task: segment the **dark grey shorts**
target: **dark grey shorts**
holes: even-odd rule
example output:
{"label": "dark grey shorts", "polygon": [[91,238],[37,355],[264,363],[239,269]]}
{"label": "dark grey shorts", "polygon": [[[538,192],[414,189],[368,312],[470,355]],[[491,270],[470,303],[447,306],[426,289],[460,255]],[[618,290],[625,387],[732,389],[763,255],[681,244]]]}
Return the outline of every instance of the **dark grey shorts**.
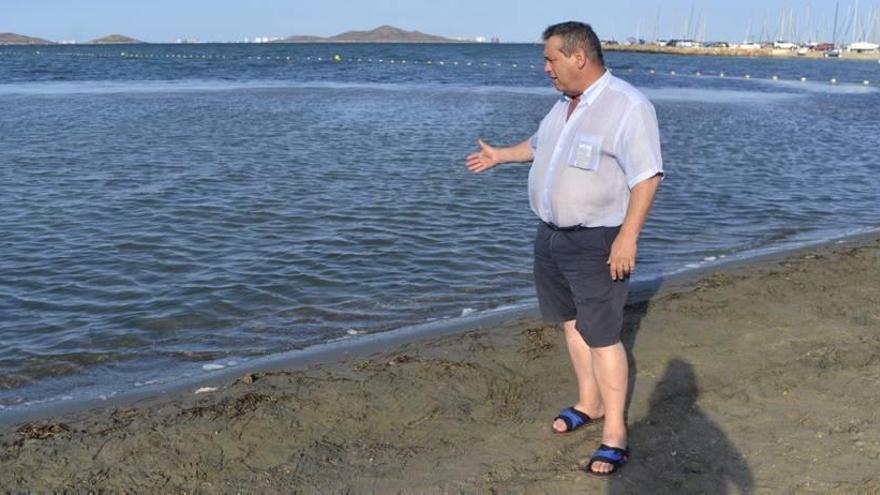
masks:
{"label": "dark grey shorts", "polygon": [[576,319],[576,328],[590,347],[603,347],[613,345],[619,342],[628,290],[628,279],[613,281],[607,261],[610,253],[610,248],[619,231],[619,227],[600,227],[569,231],[553,230],[541,221],[537,232],[534,251],[534,277],[540,309],[543,319],[557,323]]}

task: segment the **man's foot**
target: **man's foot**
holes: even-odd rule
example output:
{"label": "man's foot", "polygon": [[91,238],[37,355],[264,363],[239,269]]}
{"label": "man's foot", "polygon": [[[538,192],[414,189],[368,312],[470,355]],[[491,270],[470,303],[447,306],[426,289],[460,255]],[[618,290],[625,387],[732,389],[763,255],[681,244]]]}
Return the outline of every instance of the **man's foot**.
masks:
{"label": "man's foot", "polygon": [[594,453],[587,465],[585,469],[589,474],[599,477],[609,477],[618,471],[628,462],[630,455],[629,450],[625,448],[613,447],[603,443]]}
{"label": "man's foot", "polygon": [[583,426],[586,426],[603,421],[604,417],[600,413],[596,415],[590,415],[582,411],[574,406],[562,410],[554,420],[552,427],[555,433],[569,433]]}
{"label": "man's foot", "polygon": [[591,474],[602,476],[611,474],[621,467],[625,463],[629,456],[626,434],[625,430],[620,433],[609,431],[606,423],[606,429],[603,433],[602,443],[590,460],[585,469]]}

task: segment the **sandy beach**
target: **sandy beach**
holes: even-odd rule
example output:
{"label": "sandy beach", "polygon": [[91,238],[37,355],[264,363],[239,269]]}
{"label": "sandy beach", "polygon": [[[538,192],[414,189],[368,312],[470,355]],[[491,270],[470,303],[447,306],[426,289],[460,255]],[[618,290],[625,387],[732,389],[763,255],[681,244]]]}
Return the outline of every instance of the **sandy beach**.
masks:
{"label": "sandy beach", "polygon": [[550,424],[559,409],[575,401],[574,381],[559,329],[533,321],[520,321],[407,344],[372,356],[300,369],[249,374],[214,391],[87,411],[6,428],[1,437],[0,486],[5,492],[90,491],[170,493],[572,493],[880,493],[880,239],[862,240],[805,250],[747,265],[717,270],[680,287],[664,289],[628,307],[624,338],[631,352],[631,398],[628,415],[633,461],[611,480],[595,480],[580,470],[599,441],[600,431],[594,427],[561,436],[551,433]]}

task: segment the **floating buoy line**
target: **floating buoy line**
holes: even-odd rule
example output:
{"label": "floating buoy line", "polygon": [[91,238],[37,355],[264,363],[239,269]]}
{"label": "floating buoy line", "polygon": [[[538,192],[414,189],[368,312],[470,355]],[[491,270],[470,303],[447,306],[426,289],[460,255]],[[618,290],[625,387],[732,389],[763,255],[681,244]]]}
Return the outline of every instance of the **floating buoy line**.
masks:
{"label": "floating buoy line", "polygon": [[[428,65],[438,67],[505,67],[513,69],[531,69],[543,71],[543,66],[513,62],[504,63],[500,62],[420,59],[356,57],[344,57],[340,53],[329,56],[312,56],[298,57],[283,55],[260,55],[238,56],[184,53],[152,53],[125,51],[113,52],[105,50],[93,53],[82,52],[62,53],[50,53],[40,50],[29,52],[18,50],[13,51],[0,48],[0,57],[9,56],[25,56],[118,59],[161,60],[251,61],[291,63],[372,64]],[[671,76],[717,77],[717,78],[750,80],[759,78],[747,73],[739,77],[722,70],[715,74],[697,70],[691,73],[680,73],[671,69],[667,74]],[[650,75],[661,75],[665,74],[652,67],[644,72]],[[785,80],[777,74],[773,74],[767,78],[776,82]],[[835,76],[826,82],[832,85],[840,84]],[[861,81],[861,85],[868,86],[873,83],[866,79]],[[802,76],[793,80],[807,82],[809,78]],[[634,69],[630,68],[626,71],[634,74]],[[611,67],[612,72],[617,70]]]}

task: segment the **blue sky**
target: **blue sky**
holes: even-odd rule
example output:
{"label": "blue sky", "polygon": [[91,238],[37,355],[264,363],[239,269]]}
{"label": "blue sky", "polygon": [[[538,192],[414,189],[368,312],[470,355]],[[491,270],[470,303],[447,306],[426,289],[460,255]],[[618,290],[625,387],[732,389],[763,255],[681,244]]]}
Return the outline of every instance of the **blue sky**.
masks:
{"label": "blue sky", "polygon": [[[590,22],[602,38],[622,40],[638,33],[645,37],[683,37],[690,18],[691,34],[699,34],[705,24],[705,39],[743,41],[750,27],[755,38],[764,30],[772,36],[780,29],[780,18],[797,19],[800,32],[818,32],[829,38],[835,7],[835,0],[808,1],[763,0],[713,1],[687,0],[557,0],[551,2],[516,0],[151,0],[1,0],[0,32],[12,32],[55,40],[88,40],[113,33],[126,34],[149,42],[170,42],[182,37],[195,38],[205,41],[238,41],[247,37],[310,34],[327,36],[353,29],[371,29],[383,24],[452,37],[497,36],[504,41],[519,42],[538,40],[541,30],[551,23],[572,19]],[[861,22],[867,24],[872,11],[880,6],[877,0],[859,1]],[[841,0],[840,25],[848,19],[856,0]]]}

